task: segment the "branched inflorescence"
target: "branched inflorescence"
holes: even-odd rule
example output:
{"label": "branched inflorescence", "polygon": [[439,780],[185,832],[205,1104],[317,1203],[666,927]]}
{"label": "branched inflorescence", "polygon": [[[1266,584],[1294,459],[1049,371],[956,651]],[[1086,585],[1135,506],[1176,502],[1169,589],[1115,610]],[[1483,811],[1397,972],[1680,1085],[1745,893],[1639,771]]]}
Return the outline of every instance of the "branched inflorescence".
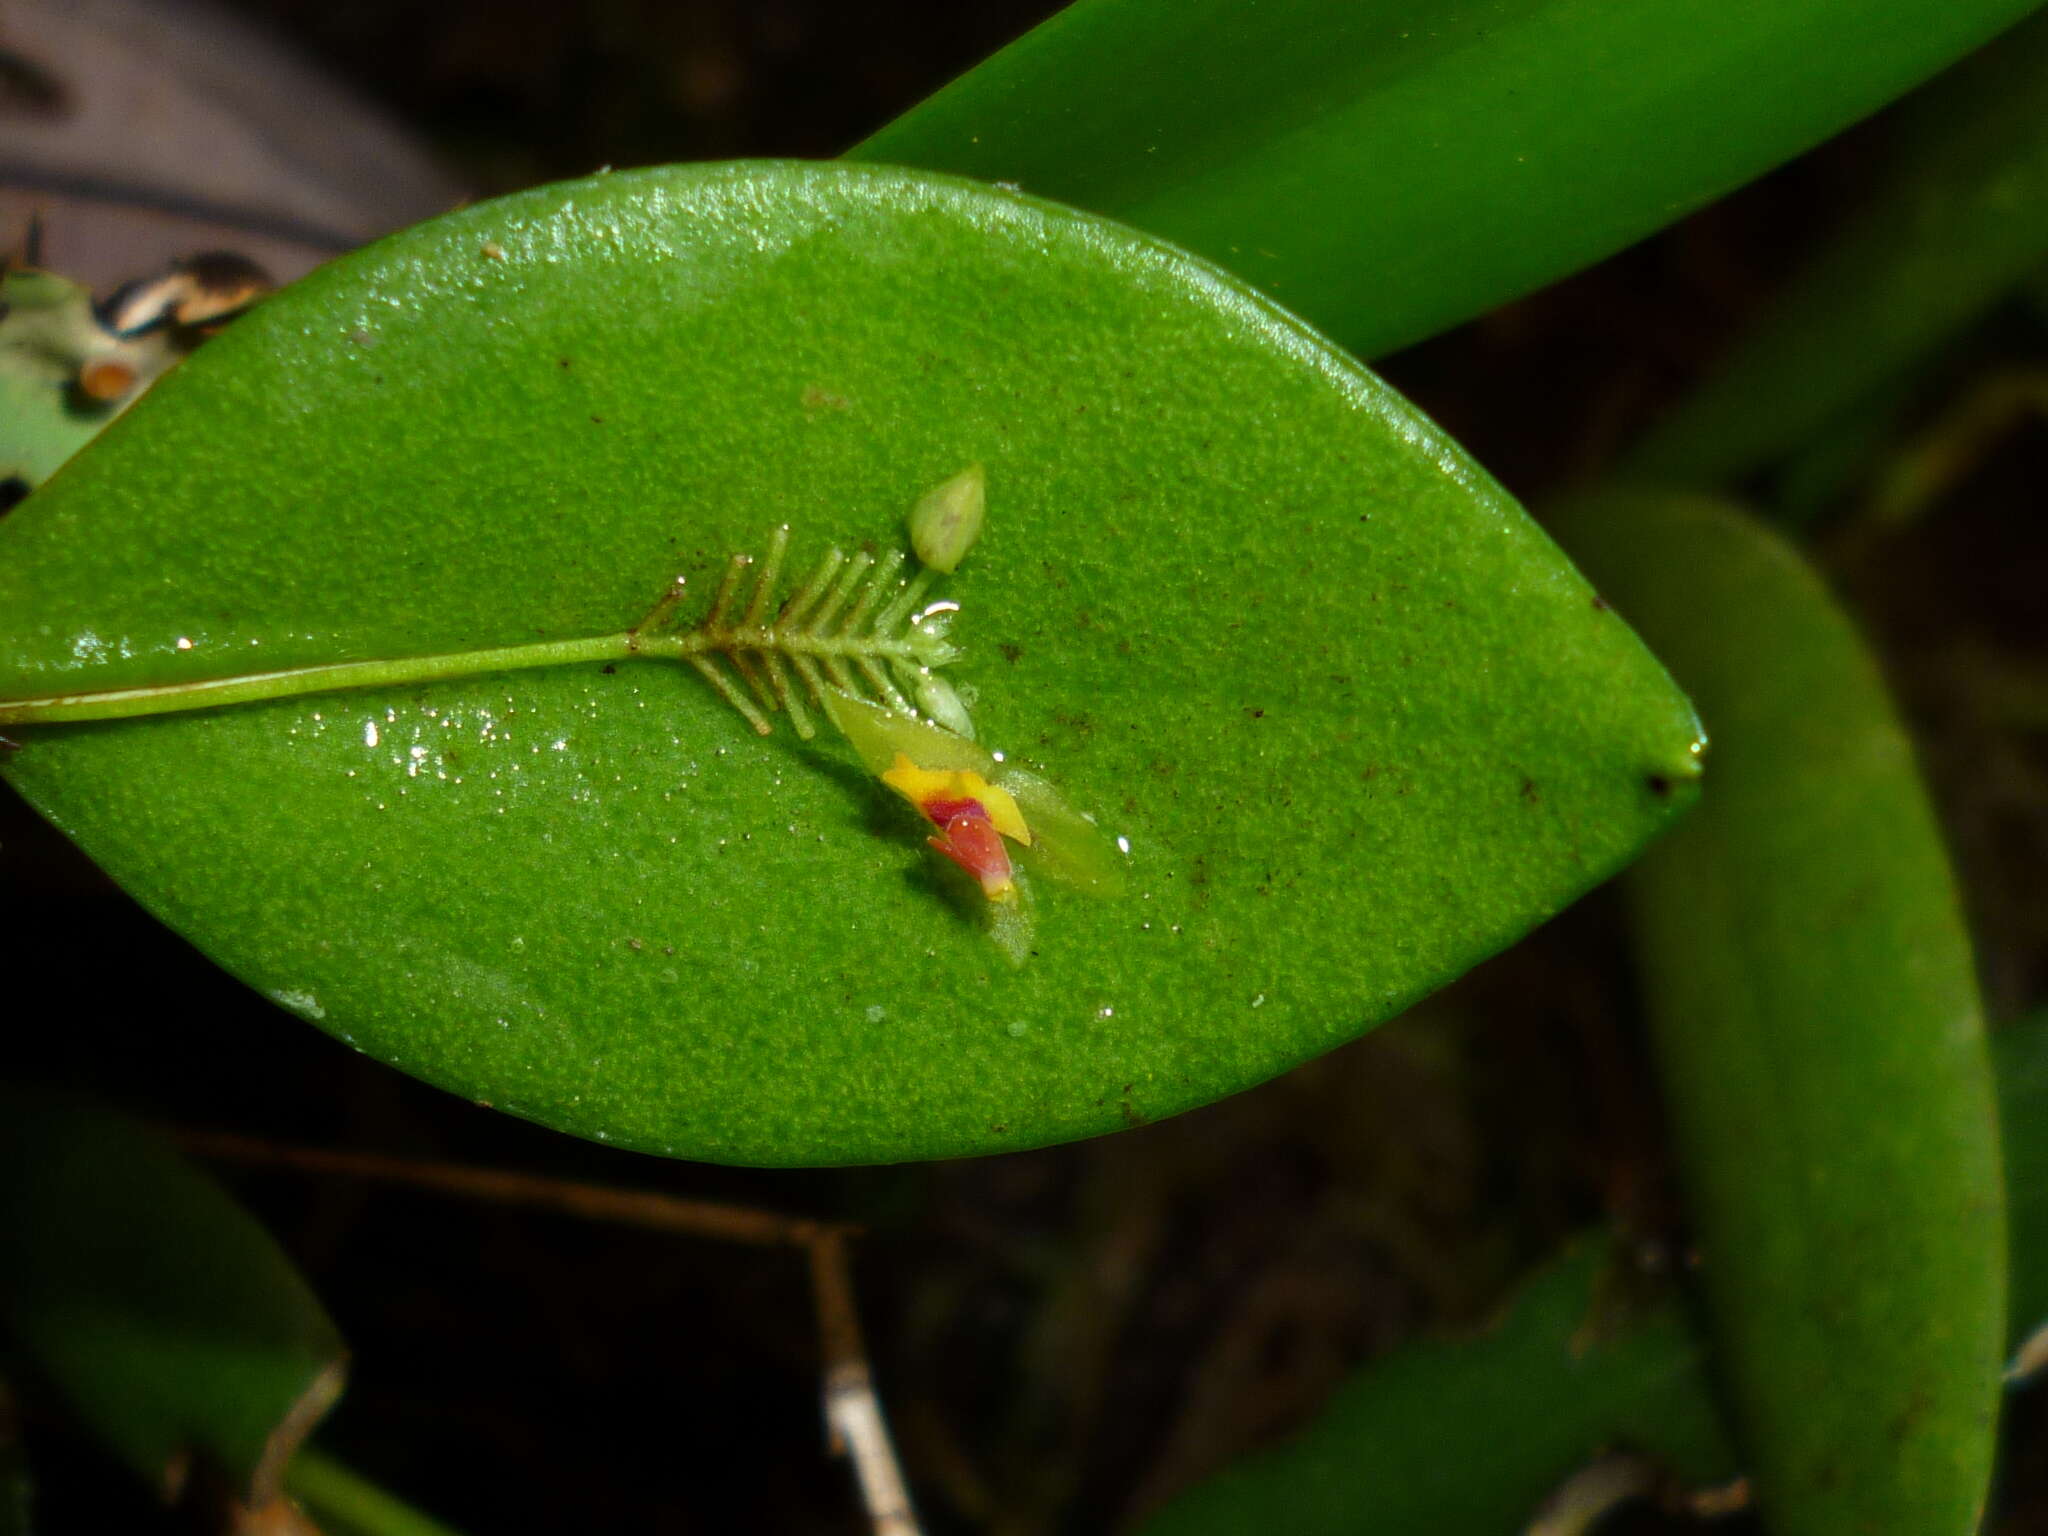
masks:
{"label": "branched inflorescence", "polygon": [[763,558],[735,554],[727,564],[709,613],[688,628],[674,620],[687,591],[680,578],[628,635],[634,650],[683,658],[763,736],[772,733],[770,714],[785,710],[799,735],[808,739],[816,733],[803,699],[822,705],[829,687],[904,714],[921,712],[952,731],[972,737],[971,723],[959,696],[935,670],[959,656],[944,634],[958,605],[948,601],[925,603],[933,572],[921,566],[904,578],[905,553],[828,550],[812,571],[779,606],[776,597],[790,538],[787,526],[774,530]]}

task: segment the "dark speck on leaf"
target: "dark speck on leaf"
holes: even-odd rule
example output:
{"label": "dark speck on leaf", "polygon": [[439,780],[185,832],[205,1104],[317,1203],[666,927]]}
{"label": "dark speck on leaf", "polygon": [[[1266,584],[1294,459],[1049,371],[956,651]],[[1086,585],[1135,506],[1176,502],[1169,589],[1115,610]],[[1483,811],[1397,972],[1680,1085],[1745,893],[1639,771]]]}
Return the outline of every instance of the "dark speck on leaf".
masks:
{"label": "dark speck on leaf", "polygon": [[1005,642],[998,645],[998,649],[1005,661],[1014,664],[1020,659],[1022,652],[1020,646]]}
{"label": "dark speck on leaf", "polygon": [[606,663],[600,670],[603,675],[614,675],[617,670],[616,663]]}
{"label": "dark speck on leaf", "polygon": [[1669,777],[1663,774],[1650,774],[1646,781],[1647,787],[1652,794],[1660,798],[1667,798],[1672,792],[1672,782]]}
{"label": "dark speck on leaf", "polygon": [[593,414],[589,419],[594,424],[603,424],[604,418]]}
{"label": "dark speck on leaf", "polygon": [[1603,612],[1611,611],[1611,605],[1603,596],[1595,594],[1592,599],[1592,605],[1595,610]]}
{"label": "dark speck on leaf", "polygon": [[564,357],[558,359],[558,366],[565,370],[571,368],[572,362],[571,358]]}
{"label": "dark speck on leaf", "polygon": [[28,496],[31,488],[27,480],[23,476],[16,475],[0,480],[0,515],[4,515]]}

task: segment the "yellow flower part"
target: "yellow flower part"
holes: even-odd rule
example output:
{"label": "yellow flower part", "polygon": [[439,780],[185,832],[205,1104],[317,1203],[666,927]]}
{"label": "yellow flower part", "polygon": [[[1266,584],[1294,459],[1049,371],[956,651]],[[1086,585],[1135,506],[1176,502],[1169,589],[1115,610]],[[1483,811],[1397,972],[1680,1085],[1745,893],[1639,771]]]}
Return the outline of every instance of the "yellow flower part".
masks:
{"label": "yellow flower part", "polygon": [[969,803],[979,804],[996,831],[1015,842],[1029,847],[1033,837],[1012,795],[971,770],[955,769],[932,770],[919,767],[907,754],[897,751],[891,767],[881,775],[882,782],[898,792],[941,827],[951,816],[940,812]]}

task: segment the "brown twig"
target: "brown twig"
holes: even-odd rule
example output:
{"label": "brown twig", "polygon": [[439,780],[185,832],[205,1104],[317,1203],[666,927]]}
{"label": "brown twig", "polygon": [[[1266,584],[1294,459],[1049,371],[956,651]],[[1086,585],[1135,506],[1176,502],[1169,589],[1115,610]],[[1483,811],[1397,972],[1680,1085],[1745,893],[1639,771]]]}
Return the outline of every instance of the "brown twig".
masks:
{"label": "brown twig", "polygon": [[229,1133],[175,1129],[171,1133],[189,1152],[217,1160],[371,1179],[499,1203],[533,1206],[583,1218],[682,1233],[742,1244],[810,1248],[823,1237],[845,1237],[858,1228],[744,1207],[480,1167],[413,1160],[366,1152],[285,1145]]}
{"label": "brown twig", "polygon": [[824,1357],[823,1407],[829,1443],[834,1452],[850,1458],[876,1536],[918,1536],[919,1528],[893,1448],[859,1330],[843,1233],[828,1233],[810,1245],[811,1269]]}

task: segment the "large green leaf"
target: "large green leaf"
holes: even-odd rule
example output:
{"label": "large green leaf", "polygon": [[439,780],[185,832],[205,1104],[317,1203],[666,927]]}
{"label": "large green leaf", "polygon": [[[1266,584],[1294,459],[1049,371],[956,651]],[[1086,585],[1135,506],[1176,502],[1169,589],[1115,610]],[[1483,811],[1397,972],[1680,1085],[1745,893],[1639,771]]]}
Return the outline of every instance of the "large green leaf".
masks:
{"label": "large green leaf", "polygon": [[996,179],[1126,220],[1203,253],[1268,291],[1361,355],[1372,356],[1433,333],[1606,255],[1845,127],[2035,8],[2031,0],[1452,0],[1080,0],[856,148],[855,155]]}
{"label": "large green leaf", "polygon": [[1572,547],[1694,692],[1714,739],[1714,793],[1693,820],[1633,871],[1628,880],[1660,1070],[1703,1254],[1702,1273],[1736,1418],[1774,1532],[1966,1536],[1976,1529],[1989,1476],[2005,1323],[2005,1227],[1994,1095],[1967,937],[1939,836],[1905,736],[1852,628],[1793,550],[1731,508],[1703,498],[1619,494],[1581,506],[1562,524]]}
{"label": "large green leaf", "polygon": [[346,1349],[316,1297],[266,1232],[209,1180],[152,1135],[108,1111],[45,1092],[0,1084],[0,1324],[14,1350],[120,1458],[169,1498],[199,1466],[249,1504],[262,1505],[279,1495],[286,1464],[341,1391]]}
{"label": "large green leaf", "polygon": [[1506,496],[1386,387],[1265,301],[1184,254],[1093,218],[951,179],[851,166],[745,165],[606,176],[470,208],[341,260],[236,322],[0,525],[0,698],[600,634],[629,626],[679,571],[694,595],[786,521],[800,562],[830,542],[895,546],[911,501],[969,461],[987,464],[987,531],[950,586],[972,654],[950,674],[971,693],[983,743],[1036,770],[1129,848],[1120,898],[1039,883],[1033,958],[1013,966],[991,939],[982,901],[921,847],[917,819],[831,737],[759,736],[693,672],[649,660],[539,670],[96,725],[24,727],[7,776],[159,915],[280,1003],[406,1071],[565,1130],[683,1156],[772,1163],[900,1158],[1014,1148],[1113,1129],[1214,1099],[1351,1037],[1496,950],[1625,862],[1688,798],[1696,722],[1659,667]]}

